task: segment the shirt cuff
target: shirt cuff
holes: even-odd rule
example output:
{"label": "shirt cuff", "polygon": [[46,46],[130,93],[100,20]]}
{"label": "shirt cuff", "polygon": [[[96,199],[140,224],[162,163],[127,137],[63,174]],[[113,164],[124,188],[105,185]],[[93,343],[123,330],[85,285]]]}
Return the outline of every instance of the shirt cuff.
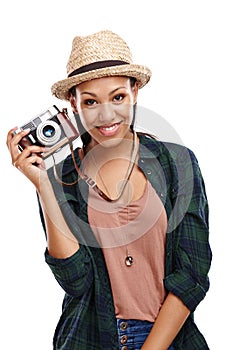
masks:
{"label": "shirt cuff", "polygon": [[49,266],[54,276],[65,292],[73,296],[78,297],[84,293],[90,285],[93,279],[93,272],[90,257],[85,247],[81,245],[78,251],[68,258],[62,259],[55,258],[49,255],[48,249],[46,249],[45,254],[45,261]]}
{"label": "shirt cuff", "polygon": [[171,292],[179,298],[188,308],[192,313],[196,308],[202,299],[203,300],[209,287],[209,281],[207,277],[205,285],[206,284],[205,288],[201,285],[194,281],[189,275],[182,271],[177,271],[167,276],[164,280],[164,285],[167,291]]}

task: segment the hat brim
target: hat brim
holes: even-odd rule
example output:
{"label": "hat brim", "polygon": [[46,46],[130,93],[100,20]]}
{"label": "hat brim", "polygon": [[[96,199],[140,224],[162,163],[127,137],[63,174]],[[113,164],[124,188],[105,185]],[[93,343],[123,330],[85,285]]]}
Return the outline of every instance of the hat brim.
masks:
{"label": "hat brim", "polygon": [[145,66],[133,64],[126,64],[124,65],[107,67],[90,71],[73,76],[57,82],[51,87],[52,94],[58,98],[62,100],[69,100],[69,90],[74,86],[84,82],[103,77],[114,76],[126,76],[135,78],[139,84],[139,88],[141,88],[147,84],[150,79],[151,75],[150,69]]}

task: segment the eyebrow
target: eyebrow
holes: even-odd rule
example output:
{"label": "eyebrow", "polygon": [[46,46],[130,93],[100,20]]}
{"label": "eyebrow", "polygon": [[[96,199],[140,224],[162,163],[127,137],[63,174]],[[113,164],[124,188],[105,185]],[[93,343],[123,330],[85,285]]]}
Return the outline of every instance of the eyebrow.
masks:
{"label": "eyebrow", "polygon": [[[113,94],[118,90],[122,89],[122,88],[126,89],[126,87],[125,86],[122,86],[118,87],[110,92],[109,95],[109,96]],[[81,95],[87,94],[90,95],[94,97],[96,97],[98,96],[94,93],[86,91],[82,92],[81,92],[80,96]]]}

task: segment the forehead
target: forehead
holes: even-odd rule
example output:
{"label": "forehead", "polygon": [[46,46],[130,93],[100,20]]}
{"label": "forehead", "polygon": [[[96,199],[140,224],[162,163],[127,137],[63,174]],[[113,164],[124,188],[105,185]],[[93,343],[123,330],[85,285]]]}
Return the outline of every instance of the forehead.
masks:
{"label": "forehead", "polygon": [[97,90],[101,89],[102,91],[107,89],[112,90],[112,88],[123,87],[128,88],[130,85],[130,80],[128,77],[120,76],[111,76],[109,77],[105,77],[99,78],[84,82],[76,86],[76,90],[81,92],[82,91],[91,89],[92,91],[93,89]]}

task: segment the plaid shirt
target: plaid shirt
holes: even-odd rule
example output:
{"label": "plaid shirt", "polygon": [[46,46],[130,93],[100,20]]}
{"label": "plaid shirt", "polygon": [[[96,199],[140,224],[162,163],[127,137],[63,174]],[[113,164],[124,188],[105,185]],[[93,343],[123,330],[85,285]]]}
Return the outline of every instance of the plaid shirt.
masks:
{"label": "plaid shirt", "polygon": [[[190,315],[175,339],[174,343],[176,350],[209,350],[207,343],[195,324],[193,318],[193,313],[197,306],[205,296],[209,288],[208,272],[211,264],[211,251],[208,239],[208,206],[203,179],[196,159],[193,153],[183,146],[164,142],[160,142],[145,135],[140,135],[140,154],[138,164],[160,197],[165,207],[168,219],[166,242],[165,276],[164,283],[167,292],[171,292],[180,298],[191,311]],[[81,179],[76,185],[69,187],[60,185],[55,179],[51,168],[48,172],[59,205],[67,223],[80,244],[80,249],[72,256],[66,259],[57,259],[50,256],[46,250],[45,258],[56,279],[65,292],[62,314],[54,335],[53,349],[60,350],[119,350],[115,313],[110,283],[102,251],[99,247],[88,222],[87,210],[88,196],[88,185]],[[70,156],[59,167],[64,181],[73,182],[77,176]],[[77,163],[81,166],[80,160],[76,153]],[[44,218],[41,213],[42,224]]]}

